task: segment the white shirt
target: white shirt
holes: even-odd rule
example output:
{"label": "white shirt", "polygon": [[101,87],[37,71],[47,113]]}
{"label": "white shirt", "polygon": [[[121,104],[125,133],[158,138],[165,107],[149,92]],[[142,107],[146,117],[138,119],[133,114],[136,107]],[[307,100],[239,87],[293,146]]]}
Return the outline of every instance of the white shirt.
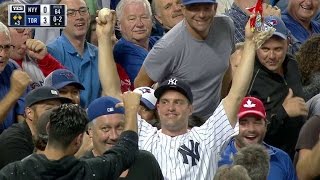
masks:
{"label": "white shirt", "polygon": [[228,119],[223,106],[221,102],[209,119],[200,127],[194,127],[186,133],[175,137],[171,137],[164,134],[159,130],[140,118],[138,121],[139,149],[150,151],[156,158],[160,166],[165,179],[176,180],[180,179],[201,180],[212,180],[218,167],[219,153],[224,142],[226,141],[235,133]]}

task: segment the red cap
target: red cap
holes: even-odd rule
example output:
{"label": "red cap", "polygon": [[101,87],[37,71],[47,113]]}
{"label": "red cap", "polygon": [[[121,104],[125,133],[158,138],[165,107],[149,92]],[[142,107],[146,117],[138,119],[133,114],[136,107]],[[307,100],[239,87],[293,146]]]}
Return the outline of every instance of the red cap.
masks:
{"label": "red cap", "polygon": [[249,114],[258,116],[265,119],[266,118],[266,114],[264,106],[262,102],[258,99],[254,97],[245,97],[242,101],[238,114],[238,118],[240,119],[244,117],[245,116],[249,115]]}

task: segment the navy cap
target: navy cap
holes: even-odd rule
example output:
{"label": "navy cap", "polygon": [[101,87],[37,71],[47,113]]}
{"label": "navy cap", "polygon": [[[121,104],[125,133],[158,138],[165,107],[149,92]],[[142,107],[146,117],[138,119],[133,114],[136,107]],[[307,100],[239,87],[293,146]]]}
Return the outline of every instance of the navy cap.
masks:
{"label": "navy cap", "polygon": [[217,3],[216,0],[182,0],[182,4],[185,5],[200,4],[212,4]]}
{"label": "navy cap", "polygon": [[275,32],[272,34],[278,36],[284,39],[287,39],[289,35],[289,32],[286,26],[280,17],[274,16],[267,16],[265,17],[264,18],[264,22],[265,24],[274,28],[275,28]]}
{"label": "navy cap", "polygon": [[33,105],[42,101],[49,100],[60,100],[62,104],[63,103],[71,103],[71,101],[69,98],[61,97],[60,98],[58,90],[52,87],[46,86],[42,86],[31,91],[26,95],[25,102],[25,106],[28,107],[32,106]]}
{"label": "navy cap", "polygon": [[45,78],[44,82],[44,86],[51,86],[57,89],[60,89],[68,85],[73,85],[78,88],[78,89],[83,90],[85,89],[78,79],[77,76],[70,71],[66,69],[59,69],[52,72]]}
{"label": "navy cap", "polygon": [[160,86],[156,89],[154,93],[155,97],[159,100],[163,93],[168,90],[174,90],[179,92],[183,94],[190,102],[191,104],[193,101],[193,97],[192,92],[189,85],[185,82],[176,78],[172,78],[170,79],[169,79],[160,84]]}
{"label": "navy cap", "polygon": [[103,115],[116,114],[124,114],[124,108],[122,107],[116,107],[116,103],[117,104],[121,102],[117,99],[109,96],[105,96],[98,98],[91,102],[88,107],[87,112],[88,116],[90,121],[92,121],[96,118]]}

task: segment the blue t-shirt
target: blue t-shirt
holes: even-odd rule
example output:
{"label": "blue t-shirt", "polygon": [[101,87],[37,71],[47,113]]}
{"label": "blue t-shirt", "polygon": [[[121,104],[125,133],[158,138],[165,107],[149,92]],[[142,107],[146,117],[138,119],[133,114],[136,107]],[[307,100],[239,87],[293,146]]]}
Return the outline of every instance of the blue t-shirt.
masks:
{"label": "blue t-shirt", "polygon": [[[113,50],[115,61],[122,66],[125,70],[129,77],[131,82],[133,82],[137,75],[149,51],[142,47],[126,40],[122,37],[116,44]],[[151,36],[149,39],[149,49],[151,49],[160,37],[156,36]]]}
{"label": "blue t-shirt", "polygon": [[312,35],[320,33],[320,23],[314,20],[311,21],[312,32],[311,33],[306,29],[290,15],[289,14],[287,10],[284,10],[282,13],[281,17],[286,26],[291,32],[294,37],[302,44],[312,36]]}
{"label": "blue t-shirt", "polygon": [[[281,150],[275,147],[269,145],[265,143],[262,144],[266,147],[266,148],[270,156],[270,167],[268,176],[268,180],[295,180],[297,179],[295,171],[291,160],[288,154]],[[219,167],[223,165],[229,165],[233,163],[233,161],[232,157],[238,152],[235,146],[235,138],[232,138],[228,143],[226,147],[220,152],[221,156],[221,158],[218,163]]]}
{"label": "blue t-shirt", "polygon": [[[17,115],[23,115],[24,113],[25,100],[24,97],[26,95],[23,95],[23,96],[19,98],[15,105],[10,109],[5,119],[4,119],[3,123],[0,123],[0,135],[5,129],[9,128],[12,124],[17,122]],[[17,65],[11,61],[10,60],[4,69],[0,74],[0,100],[2,100],[10,90],[10,78],[12,74],[12,72],[16,69],[18,65]]]}
{"label": "blue t-shirt", "polygon": [[83,56],[80,55],[67,38],[62,32],[62,35],[54,41],[48,45],[48,52],[53,56],[59,61],[68,69],[78,76],[80,82],[84,85],[85,89],[81,91],[80,95],[81,107],[87,107],[90,102],[101,96],[101,88],[99,76],[98,71],[98,51],[97,47],[85,41]]}

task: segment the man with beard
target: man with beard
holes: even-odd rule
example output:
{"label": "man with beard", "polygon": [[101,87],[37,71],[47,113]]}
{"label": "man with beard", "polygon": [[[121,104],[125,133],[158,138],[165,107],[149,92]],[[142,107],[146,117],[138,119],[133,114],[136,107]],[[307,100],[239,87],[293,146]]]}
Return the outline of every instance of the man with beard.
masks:
{"label": "man with beard", "polygon": [[26,97],[25,108],[25,121],[21,123],[15,124],[3,132],[0,136],[0,169],[6,165],[10,163],[15,161],[20,160],[32,153],[34,149],[33,138],[37,133],[36,128],[39,116],[44,112],[58,106],[63,103],[68,103],[72,101],[68,98],[60,97],[59,96],[58,90],[51,87],[47,87],[43,86],[36,89],[28,93]]}
{"label": "man with beard", "polygon": [[88,8],[84,0],[61,0],[59,4],[63,4],[67,5],[67,26],[63,30],[61,36],[47,46],[49,53],[60,61],[63,65],[77,76],[85,88],[80,94],[80,103],[82,107],[87,107],[88,104],[95,99],[101,96],[101,87],[98,74],[98,52],[97,47],[87,42],[86,41],[86,35],[88,31],[90,20],[90,16]]}
{"label": "man with beard", "polygon": [[232,157],[242,148],[252,144],[260,144],[264,146],[268,152],[270,156],[270,169],[268,177],[268,180],[293,180],[297,179],[293,165],[290,158],[287,153],[277,148],[267,144],[263,140],[267,130],[267,126],[268,122],[266,118],[266,114],[263,103],[259,99],[252,97],[245,97],[243,100],[238,113],[239,123],[239,134],[231,139],[226,144],[221,152],[221,159],[218,164],[220,166],[227,164],[232,164]]}

